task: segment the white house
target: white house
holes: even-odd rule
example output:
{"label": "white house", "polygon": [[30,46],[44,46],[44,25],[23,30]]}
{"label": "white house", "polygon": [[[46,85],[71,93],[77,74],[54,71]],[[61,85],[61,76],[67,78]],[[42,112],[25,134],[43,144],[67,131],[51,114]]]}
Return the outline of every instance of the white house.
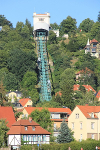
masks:
{"label": "white house", "polygon": [[50,135],[51,133],[42,128],[40,125],[33,121],[32,120],[30,116],[29,120],[20,120],[14,123],[10,129],[7,134],[8,134],[8,146],[10,146],[14,148],[16,148],[20,146],[21,144],[21,140],[23,140],[24,144],[49,144],[50,139]]}

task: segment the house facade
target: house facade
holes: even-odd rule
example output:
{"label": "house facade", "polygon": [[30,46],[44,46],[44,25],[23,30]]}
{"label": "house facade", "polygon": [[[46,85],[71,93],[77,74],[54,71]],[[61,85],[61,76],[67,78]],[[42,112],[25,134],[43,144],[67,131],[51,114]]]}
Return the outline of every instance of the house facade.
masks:
{"label": "house facade", "polygon": [[21,92],[16,90],[17,91],[9,91],[6,95],[9,99],[9,101],[10,99],[13,104],[17,99],[17,101],[22,97],[22,93]]}
{"label": "house facade", "polygon": [[[52,120],[54,127],[54,136],[57,136],[58,135],[58,131],[63,120],[64,118],[67,123],[68,121],[68,117],[70,116],[71,112],[72,111],[68,108],[46,108],[44,109],[48,109],[48,110],[50,113],[50,119]],[[37,109],[41,111],[43,108],[41,107],[25,107],[22,112],[24,113],[17,119],[19,120],[24,117],[28,117],[28,114],[29,116],[32,112],[33,111]]]}
{"label": "house facade", "polygon": [[32,100],[28,98],[23,98],[19,100],[19,103],[24,107],[32,107]]}
{"label": "house facade", "polygon": [[21,144],[22,141],[25,144],[49,144],[50,139],[50,135],[51,133],[42,128],[40,125],[33,121],[32,120],[30,117],[29,120],[20,120],[14,123],[10,129],[7,134],[8,134],[8,146],[12,146],[13,147],[17,146],[18,148]]}
{"label": "house facade", "polygon": [[89,40],[88,38],[87,44],[85,48],[85,52],[86,54],[89,53],[92,55],[90,56],[95,56],[96,58],[100,58],[100,43],[95,39],[89,41]]}
{"label": "house facade", "polygon": [[76,140],[80,141],[85,140],[89,138],[93,139],[98,140],[100,139],[100,106],[90,106],[86,105],[86,106],[77,105],[71,114],[68,119],[68,123],[69,129],[70,127],[73,132],[74,130],[74,135],[73,135]]}

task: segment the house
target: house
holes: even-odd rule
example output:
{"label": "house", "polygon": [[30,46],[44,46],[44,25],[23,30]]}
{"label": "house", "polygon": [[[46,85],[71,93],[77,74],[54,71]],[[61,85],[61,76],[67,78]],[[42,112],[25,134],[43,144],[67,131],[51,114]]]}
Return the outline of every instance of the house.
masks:
{"label": "house", "polygon": [[2,119],[6,120],[7,124],[7,128],[8,126],[9,128],[13,125],[12,124],[16,122],[14,114],[12,107],[5,107],[1,106],[3,107],[0,106],[0,119]]}
{"label": "house", "polygon": [[100,139],[100,106],[92,106],[84,105],[86,106],[78,105],[77,105],[72,112],[68,119],[68,125],[74,133],[74,135],[73,135],[75,139],[81,141],[81,140],[85,140],[89,138],[93,139],[98,140]]}
{"label": "house", "polygon": [[57,93],[56,91],[55,98],[58,94],[61,98],[62,95],[62,92],[61,91],[58,91]]}
{"label": "house", "polygon": [[96,96],[96,97],[98,100],[99,102],[100,100],[100,90],[99,90]]}
{"label": "house", "polygon": [[89,40],[88,38],[87,44],[85,48],[85,54],[90,53],[92,55],[90,56],[95,56],[96,58],[100,58],[100,43],[95,39],[89,41]]}
{"label": "house", "polygon": [[[86,91],[89,91],[87,92],[92,91],[93,91],[94,94],[96,94],[96,91],[89,85],[81,85],[85,87]],[[80,85],[78,84],[77,84],[73,86],[73,91],[79,91],[79,89]]]}
{"label": "house", "polygon": [[9,101],[10,99],[13,104],[14,102],[19,100],[22,96],[22,93],[21,92],[16,90],[17,91],[9,91],[6,95],[9,99]]}
{"label": "house", "polygon": [[25,144],[49,144],[50,139],[50,135],[51,133],[42,128],[40,125],[33,121],[32,120],[30,116],[29,120],[20,120],[16,122],[12,125],[10,129],[7,133],[8,137],[8,145],[14,147],[12,148],[19,147],[21,144],[22,139],[24,143]]}
{"label": "house", "polygon": [[[65,117],[65,121],[68,122],[68,118],[71,113],[71,110],[68,108],[46,108],[44,109],[48,109],[48,110],[50,113],[50,119],[53,121],[54,125],[54,136],[57,136],[58,134],[58,129],[59,129],[62,122]],[[28,117],[28,115],[30,115],[32,111],[36,110],[37,109],[41,111],[43,108],[41,107],[25,107],[23,111],[23,115],[21,115],[19,119],[17,120],[19,120],[24,117]]]}
{"label": "house", "polygon": [[19,100],[19,103],[24,107],[32,107],[32,100],[28,98],[23,98]]}
{"label": "house", "polygon": [[92,73],[93,75],[93,71],[92,71],[86,67],[83,71],[83,69],[79,71],[76,73],[75,72],[76,77],[76,81],[80,80],[78,79],[81,78],[82,76],[86,76],[90,77],[91,75]]}

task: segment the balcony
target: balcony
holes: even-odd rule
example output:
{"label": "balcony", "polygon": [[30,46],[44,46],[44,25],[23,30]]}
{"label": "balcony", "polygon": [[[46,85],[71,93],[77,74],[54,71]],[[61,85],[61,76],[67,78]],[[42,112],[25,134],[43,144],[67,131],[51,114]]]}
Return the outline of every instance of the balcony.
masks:
{"label": "balcony", "polygon": [[96,48],[92,48],[92,53],[96,53]]}

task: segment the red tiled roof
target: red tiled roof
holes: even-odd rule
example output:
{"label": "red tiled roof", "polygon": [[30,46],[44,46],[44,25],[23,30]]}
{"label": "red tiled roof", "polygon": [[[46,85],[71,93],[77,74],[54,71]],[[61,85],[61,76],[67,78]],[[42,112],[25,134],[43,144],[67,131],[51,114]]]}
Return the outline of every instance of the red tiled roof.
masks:
{"label": "red tiled roof", "polygon": [[90,74],[88,73],[93,73],[93,71],[92,71],[86,67],[84,71],[83,69],[77,72],[76,75],[83,73],[88,74],[86,73]]}
{"label": "red tiled roof", "polygon": [[[88,91],[93,91],[95,93],[97,92],[89,85],[81,85],[84,86],[87,91],[90,92]],[[76,85],[74,85],[73,88],[74,91],[79,90],[80,85],[78,84]]]}
{"label": "red tiled roof", "polygon": [[79,90],[80,85],[78,84],[77,84],[73,86],[73,89],[74,91]]}
{"label": "red tiled roof", "polygon": [[30,100],[32,99],[26,98],[22,98],[24,99],[20,99],[19,102],[23,107],[24,107],[26,103]]}
{"label": "red tiled roof", "polygon": [[90,44],[93,43],[97,43],[99,42],[95,39],[91,40],[90,39]]}
{"label": "red tiled roof", "polygon": [[[70,114],[71,114],[71,110],[68,108],[44,108],[49,110],[49,112],[57,112],[57,113],[61,112],[65,113],[63,112]],[[41,107],[25,107],[25,111],[26,110],[28,114],[31,114],[31,112],[37,109],[41,111],[43,108]]]}
{"label": "red tiled roof", "polygon": [[[12,126],[8,132],[7,134],[9,135],[14,134],[51,134],[51,133],[41,127],[40,125],[33,121],[29,122],[29,120],[20,120],[18,121],[14,124]],[[35,131],[32,130],[33,125],[35,127]],[[25,131],[25,127],[26,125],[28,129],[26,130]]]}
{"label": "red tiled roof", "polygon": [[0,119],[4,119],[8,122],[7,125],[9,127],[11,127],[14,122],[16,121],[15,118],[14,113],[12,107],[0,107]]}
{"label": "red tiled roof", "polygon": [[100,106],[87,106],[77,105],[78,109],[79,108],[86,118],[90,118],[92,117],[88,114],[93,112],[94,114],[94,118],[98,118],[95,113],[96,113],[100,112]]}

